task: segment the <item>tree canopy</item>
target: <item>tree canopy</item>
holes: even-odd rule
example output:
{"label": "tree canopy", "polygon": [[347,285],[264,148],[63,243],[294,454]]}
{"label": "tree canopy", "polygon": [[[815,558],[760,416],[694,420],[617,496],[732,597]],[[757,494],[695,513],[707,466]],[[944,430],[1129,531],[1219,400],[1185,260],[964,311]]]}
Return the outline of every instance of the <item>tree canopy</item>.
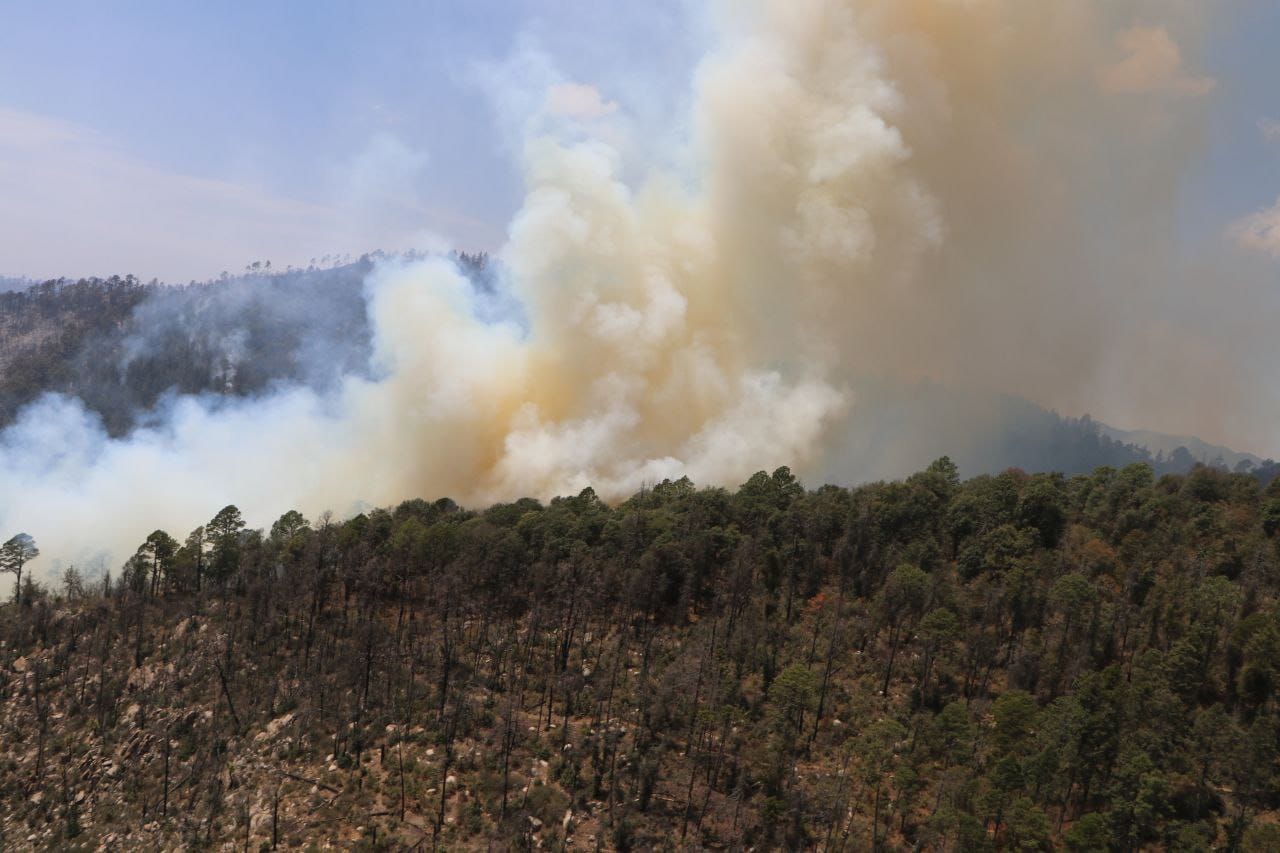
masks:
{"label": "tree canopy", "polygon": [[250,529],[234,505],[182,539],[159,530],[146,537],[118,582],[69,572],[56,592],[27,581],[20,605],[0,607],[0,833],[57,847],[76,839],[130,846],[299,845],[340,831],[349,847],[527,847],[997,850],[1272,850],[1280,807],[1280,535],[1272,522],[1280,487],[1209,467],[1162,477],[1143,464],[1068,477],[1012,471],[965,480],[943,459],[903,481],[806,490],[788,469],[757,473],[735,491],[664,480],[613,506],[589,490],[543,503],[531,498],[481,509],[419,499],[338,521],[286,512],[265,532]]}

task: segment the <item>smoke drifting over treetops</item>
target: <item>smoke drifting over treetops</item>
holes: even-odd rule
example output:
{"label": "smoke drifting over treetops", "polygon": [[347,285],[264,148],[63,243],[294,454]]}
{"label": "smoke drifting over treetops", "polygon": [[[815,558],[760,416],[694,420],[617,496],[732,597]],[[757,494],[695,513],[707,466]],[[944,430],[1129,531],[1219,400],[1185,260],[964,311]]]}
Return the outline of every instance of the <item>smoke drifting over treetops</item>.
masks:
{"label": "smoke drifting over treetops", "polygon": [[1262,329],[1224,330],[1203,317],[1221,299],[1256,304],[1258,281],[1234,255],[1222,255],[1237,275],[1206,299],[1194,282],[1200,271],[1179,260],[1175,214],[1180,178],[1202,149],[1211,80],[1194,67],[1205,5],[1190,2],[975,0],[755,0],[715,6],[717,40],[696,72],[686,140],[675,150],[646,151],[647,139],[627,138],[626,105],[580,84],[559,88],[522,121],[527,196],[511,227],[499,268],[524,317],[497,323],[463,275],[444,260],[381,264],[366,280],[374,366],[323,392],[301,385],[233,404],[179,398],[164,421],[114,441],[72,399],[45,398],[0,436],[0,529],[29,531],[48,555],[74,561],[105,547],[121,559],[158,525],[183,534],[232,501],[261,526],[292,506],[311,513],[441,494],[469,503],[569,493],[591,484],[605,497],[622,497],[646,482],[687,474],[701,484],[742,482],[754,470],[788,463],[812,478],[843,479],[881,470],[863,453],[850,456],[846,434],[860,376],[877,373],[1024,394],[1048,405],[1258,446],[1277,403],[1241,369],[1266,346]]}

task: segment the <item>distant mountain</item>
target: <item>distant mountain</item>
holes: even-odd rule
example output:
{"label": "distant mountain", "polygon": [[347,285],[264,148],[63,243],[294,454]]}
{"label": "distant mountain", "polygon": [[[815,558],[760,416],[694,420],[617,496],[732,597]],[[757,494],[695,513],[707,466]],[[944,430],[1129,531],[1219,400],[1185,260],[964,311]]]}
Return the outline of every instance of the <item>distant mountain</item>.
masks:
{"label": "distant mountain", "polygon": [[1142,447],[1154,454],[1172,455],[1180,447],[1185,448],[1197,462],[1233,470],[1245,464],[1250,468],[1262,465],[1265,461],[1255,454],[1233,450],[1224,446],[1211,444],[1194,437],[1173,435],[1147,430],[1124,430],[1099,423],[1101,432],[1117,441]]}
{"label": "distant mountain", "polygon": [[1150,465],[1157,475],[1185,473],[1198,464],[1250,473],[1267,483],[1280,472],[1275,462],[1187,437],[1117,429],[1086,416],[1067,417],[1020,396],[944,386],[931,382],[907,382],[881,377],[866,377],[855,382],[846,436],[833,453],[831,478],[838,483],[890,480],[909,475],[921,460],[948,455],[966,477],[1016,468],[1028,471],[1057,471],[1068,475],[1083,474],[1102,466],[1118,468],[1137,463]]}

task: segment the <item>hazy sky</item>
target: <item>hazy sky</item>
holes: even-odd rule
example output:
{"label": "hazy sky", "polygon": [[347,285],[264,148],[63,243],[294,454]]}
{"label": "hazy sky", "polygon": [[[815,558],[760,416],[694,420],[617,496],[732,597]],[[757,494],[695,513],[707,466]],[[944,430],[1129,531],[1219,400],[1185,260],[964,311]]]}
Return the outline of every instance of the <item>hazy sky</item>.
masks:
{"label": "hazy sky", "polygon": [[[612,88],[617,98],[632,84],[641,102],[659,90],[679,91],[696,56],[696,39],[679,3],[602,3],[591,0],[490,0],[357,3],[314,0],[262,3],[80,2],[0,2],[0,275],[42,276],[123,273],[178,280],[238,270],[254,259],[297,264],[325,254],[421,246],[438,234],[462,248],[496,249],[520,194],[518,170],[485,83],[493,70],[520,54],[547,55],[562,74]],[[660,113],[664,105],[627,102],[629,111]]]}
{"label": "hazy sky", "polygon": [[[563,82],[590,84],[657,129],[683,92],[702,40],[688,0],[631,3],[590,0],[490,0],[358,3],[327,0],[281,0],[269,3],[76,2],[32,3],[0,0],[0,275],[48,276],[123,273],[174,280],[209,276],[267,258],[282,266],[333,253],[430,246],[440,237],[461,248],[496,249],[520,194],[517,164],[487,79],[503,68],[510,77],[555,68]],[[1219,238],[1228,222],[1274,204],[1280,184],[1280,52],[1280,3],[1226,3],[1199,66],[1218,81],[1211,94],[1216,115],[1212,153],[1186,184],[1181,212],[1189,248]]]}

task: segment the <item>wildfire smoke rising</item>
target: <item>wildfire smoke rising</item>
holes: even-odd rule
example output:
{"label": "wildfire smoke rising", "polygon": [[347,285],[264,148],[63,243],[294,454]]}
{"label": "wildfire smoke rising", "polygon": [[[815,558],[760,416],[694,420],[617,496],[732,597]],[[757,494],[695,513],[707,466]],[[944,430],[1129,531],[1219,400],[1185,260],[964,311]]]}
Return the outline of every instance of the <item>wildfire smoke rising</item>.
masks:
{"label": "wildfire smoke rising", "polygon": [[[552,98],[523,124],[527,198],[510,226],[500,266],[527,322],[492,322],[464,277],[445,261],[382,265],[366,283],[377,379],[350,376],[332,393],[289,387],[269,397],[214,407],[195,399],[178,400],[163,423],[111,441],[74,400],[46,397],[0,437],[0,460],[8,478],[0,499],[0,526],[31,532],[48,555],[75,560],[104,547],[120,559],[157,525],[183,534],[232,501],[257,525],[294,506],[308,513],[443,494],[467,503],[575,492],[588,484],[612,499],[662,477],[688,475],[703,484],[739,482],[759,468],[790,464],[811,475],[848,476],[858,464],[835,461],[858,373],[885,372],[1029,392],[1069,409],[1095,396],[1114,400],[1187,367],[1166,342],[1183,328],[1176,312],[1139,320],[1139,312],[1172,276],[1172,210],[1179,176],[1200,148],[1201,98],[1214,84],[1185,67],[1201,25],[1196,4],[1003,0],[754,0],[716,5],[717,41],[696,72],[685,144],[635,160],[640,145],[587,86],[565,90],[577,114],[552,114],[567,97]],[[1182,382],[1219,396],[1229,386],[1200,360]],[[1140,367],[1131,357],[1163,339],[1171,357]]]}

